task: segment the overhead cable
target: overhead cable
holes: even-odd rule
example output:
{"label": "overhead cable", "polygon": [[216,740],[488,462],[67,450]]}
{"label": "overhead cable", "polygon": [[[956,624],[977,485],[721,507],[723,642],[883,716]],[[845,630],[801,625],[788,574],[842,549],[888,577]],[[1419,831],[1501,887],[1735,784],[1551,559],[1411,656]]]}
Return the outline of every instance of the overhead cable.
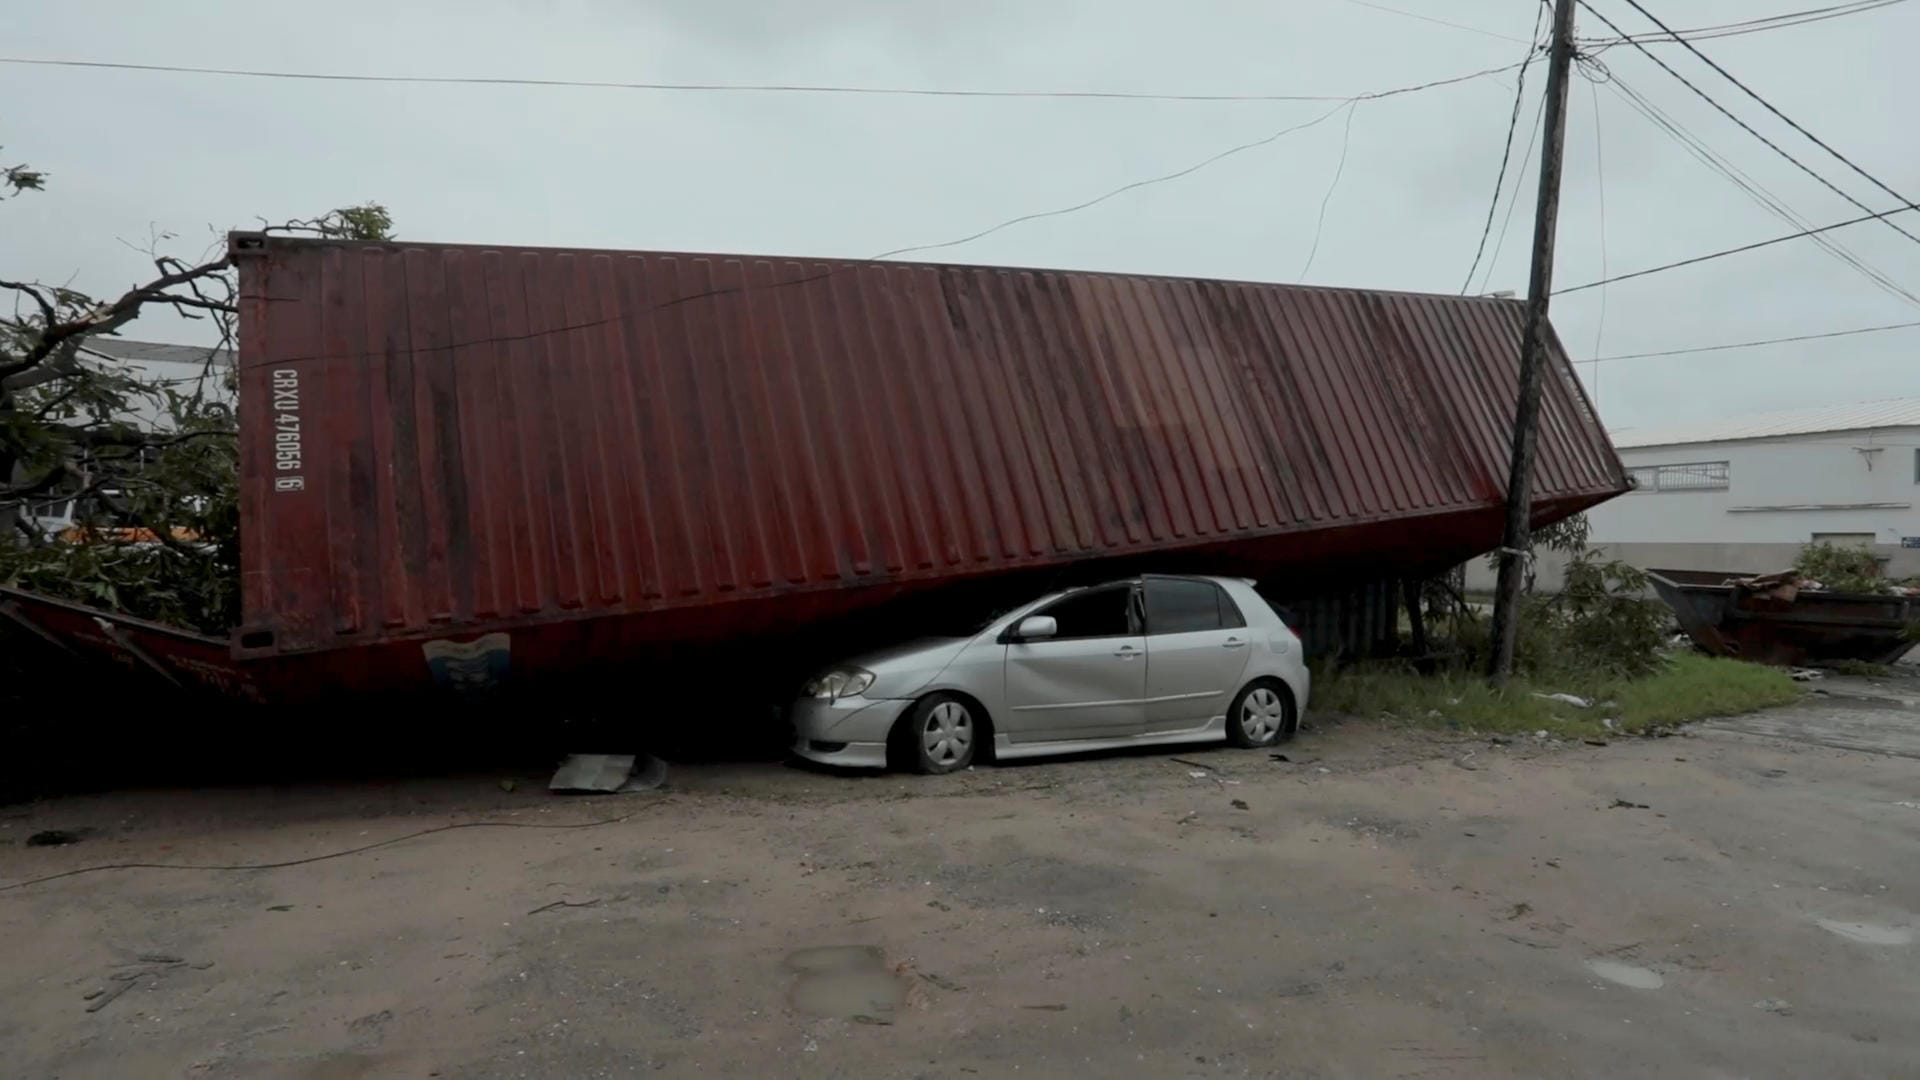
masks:
{"label": "overhead cable", "polygon": [[1780,344],[1801,342],[1875,333],[1903,329],[1920,328],[1920,321],[1905,322],[1848,329],[1844,330],[1695,347],[1595,357],[1581,363],[1597,363],[1622,360],[1665,357],[1701,353],[1745,349]]}
{"label": "overhead cable", "polygon": [[[1845,191],[1782,148],[1729,110],[1723,105],[1669,65],[1640,42],[1628,40],[1632,45],[1691,91],[1803,172],[1859,209],[1871,211],[1871,207]],[[1620,34],[1621,28],[1596,9],[1588,0],[1578,0],[1580,5],[1616,32]],[[1898,224],[1888,221],[1887,226],[1910,240],[1920,243],[1920,238],[1900,228]]]}
{"label": "overhead cable", "polygon": [[1557,290],[1552,295],[1556,296],[1585,290],[1616,282],[1632,279],[1713,260],[1823,233],[1844,227],[1869,221],[1881,220],[1890,215],[1907,212],[1916,208],[1902,207],[1862,216],[1823,226],[1710,253],[1649,268]]}
{"label": "overhead cable", "polygon": [[[1769,112],[1886,194],[1891,196],[1907,207],[1914,205],[1913,201],[1885,183],[1787,115],[1685,39],[1677,39],[1686,49]],[[1667,25],[1651,13],[1637,0],[1625,0],[1626,3],[1670,35],[1674,33]]]}
{"label": "overhead cable", "polygon": [[1515,95],[1495,184],[1481,235],[1476,248],[1475,256],[1461,288],[1462,295],[1471,290],[1474,275],[1482,260],[1491,231],[1510,161],[1518,119],[1521,114],[1525,93],[1525,78],[1528,68],[1541,49],[1538,42],[1544,9],[1540,8],[1535,11],[1536,18],[1532,37],[1529,41],[1527,53],[1519,66]]}
{"label": "overhead cable", "polygon": [[759,93],[977,98],[1125,100],[1183,102],[1345,102],[1357,99],[1352,95],[1257,93],[1180,93],[1086,90],[1006,90],[765,83],[638,82],[483,76],[434,76],[285,71],[43,58],[0,57],[0,64],[4,64],[326,82],[569,88],[673,92]]}
{"label": "overhead cable", "polygon": [[[1614,74],[1606,80],[1607,88],[1703,164],[1724,178],[1763,209],[1797,231],[1806,233],[1816,246],[1891,296],[1919,308],[1920,297],[1901,286],[1884,272],[1869,264],[1823,230],[1816,229],[1812,222],[1792,209],[1779,197],[1699,138],[1625,80]],[[1591,66],[1599,66],[1597,61],[1588,61]]]}

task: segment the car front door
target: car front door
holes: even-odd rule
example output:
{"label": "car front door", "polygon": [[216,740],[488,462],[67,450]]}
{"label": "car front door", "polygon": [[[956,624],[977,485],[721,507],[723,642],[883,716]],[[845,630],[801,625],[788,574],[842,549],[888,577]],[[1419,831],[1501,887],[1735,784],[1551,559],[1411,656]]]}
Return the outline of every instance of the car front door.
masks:
{"label": "car front door", "polygon": [[1168,733],[1203,728],[1215,718],[1224,715],[1248,664],[1250,639],[1244,619],[1229,596],[1215,583],[1201,579],[1148,577],[1143,582],[1148,650],[1145,732]]}
{"label": "car front door", "polygon": [[1142,700],[1146,686],[1146,642],[1142,635],[1134,582],[1077,591],[1027,615],[1053,617],[1057,631],[1048,639],[1008,642],[1005,667],[1007,711],[1001,722],[1011,742],[1041,742],[1132,737],[1143,730]]}

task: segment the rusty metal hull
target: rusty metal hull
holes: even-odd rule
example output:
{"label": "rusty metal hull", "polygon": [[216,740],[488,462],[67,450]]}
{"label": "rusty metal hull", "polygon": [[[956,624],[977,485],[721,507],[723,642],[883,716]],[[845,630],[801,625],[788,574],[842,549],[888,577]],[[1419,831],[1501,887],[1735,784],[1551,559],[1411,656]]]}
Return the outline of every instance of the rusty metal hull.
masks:
{"label": "rusty metal hull", "polygon": [[[1498,543],[1522,308],[1502,300],[1036,270],[737,256],[332,242],[235,236],[242,291],[241,357],[243,618],[235,654],[250,658],[329,653],[358,673],[369,650],[420,676],[431,644],[502,634],[516,672],[614,660],[638,643],[715,639],[857,612],[916,591],[1015,573],[1155,564],[1269,576],[1337,564],[1367,576],[1458,560]],[[1549,352],[1535,519],[1554,520],[1626,490],[1618,462],[1556,341]]]}
{"label": "rusty metal hull", "polygon": [[1659,596],[1674,612],[1682,628],[1696,645],[1711,653],[1775,665],[1799,665],[1846,659],[1890,665],[1919,644],[1910,636],[1920,621],[1920,606],[1910,597],[1852,593],[1800,591],[1792,601],[1781,601],[1727,584],[1731,579],[1753,576],[1748,573],[1661,569],[1647,572]]}

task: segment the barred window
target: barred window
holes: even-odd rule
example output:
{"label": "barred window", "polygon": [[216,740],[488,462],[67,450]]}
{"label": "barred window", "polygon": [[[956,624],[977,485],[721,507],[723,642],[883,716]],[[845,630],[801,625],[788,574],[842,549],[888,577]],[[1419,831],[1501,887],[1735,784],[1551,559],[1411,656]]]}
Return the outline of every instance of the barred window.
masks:
{"label": "barred window", "polygon": [[1717,461],[1634,467],[1629,472],[1637,490],[1650,492],[1726,490],[1730,487],[1729,461]]}

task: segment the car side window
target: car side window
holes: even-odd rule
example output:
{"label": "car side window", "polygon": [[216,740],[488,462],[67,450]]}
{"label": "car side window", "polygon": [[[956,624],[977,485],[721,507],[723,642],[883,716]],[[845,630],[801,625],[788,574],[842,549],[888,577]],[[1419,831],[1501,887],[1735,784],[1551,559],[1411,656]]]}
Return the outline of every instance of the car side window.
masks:
{"label": "car side window", "polygon": [[1055,618],[1058,628],[1053,640],[1133,636],[1134,632],[1130,611],[1132,588],[1128,585],[1092,589],[1064,598],[1032,614]]}
{"label": "car side window", "polygon": [[1221,623],[1222,628],[1243,628],[1248,624],[1236,603],[1225,589],[1216,586],[1215,590],[1218,597]]}
{"label": "car side window", "polygon": [[[1220,629],[1228,625],[1223,616],[1224,597],[1221,590],[1211,582],[1185,579],[1149,579],[1145,583],[1148,633],[1157,635],[1185,633]],[[1243,620],[1233,625],[1245,625]]]}

